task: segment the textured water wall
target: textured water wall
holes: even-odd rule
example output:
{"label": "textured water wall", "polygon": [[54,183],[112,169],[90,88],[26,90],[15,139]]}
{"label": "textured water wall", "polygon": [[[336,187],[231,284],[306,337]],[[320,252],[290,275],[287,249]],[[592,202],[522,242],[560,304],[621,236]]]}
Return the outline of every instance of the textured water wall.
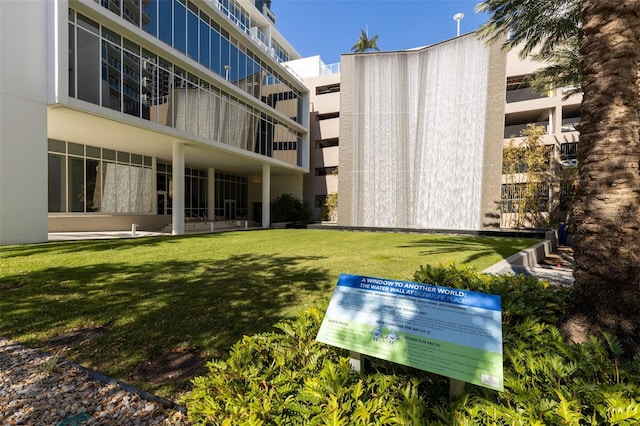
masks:
{"label": "textured water wall", "polygon": [[[347,179],[350,186],[350,208],[341,207],[341,214],[350,214],[349,224],[361,226],[449,229],[480,229],[482,220],[481,206],[486,117],[489,58],[488,49],[472,35],[420,50],[359,55],[352,56],[352,73],[347,86],[351,84],[347,109],[341,111],[341,146],[340,179]],[[350,144],[345,150],[345,160],[343,164],[343,139]],[[351,133],[343,138],[344,131]]]}

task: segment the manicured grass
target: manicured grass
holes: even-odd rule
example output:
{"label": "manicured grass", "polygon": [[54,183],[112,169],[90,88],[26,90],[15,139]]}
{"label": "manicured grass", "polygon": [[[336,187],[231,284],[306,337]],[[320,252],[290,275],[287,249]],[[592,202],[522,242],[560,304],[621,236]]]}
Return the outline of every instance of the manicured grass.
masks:
{"label": "manicured grass", "polygon": [[162,396],[173,398],[185,387],[185,381],[161,386],[142,381],[136,373],[136,366],[169,350],[198,348],[207,358],[226,356],[231,345],[243,336],[268,331],[274,323],[290,317],[320,299],[329,299],[340,273],[409,280],[420,265],[448,263],[465,264],[481,270],[536,242],[531,240],[402,234],[289,229],[116,240],[98,240],[0,247],[0,335],[52,352],[58,350],[48,341],[62,333],[84,328],[103,327],[108,331],[100,337],[69,347],[63,356],[111,377],[131,383]]}

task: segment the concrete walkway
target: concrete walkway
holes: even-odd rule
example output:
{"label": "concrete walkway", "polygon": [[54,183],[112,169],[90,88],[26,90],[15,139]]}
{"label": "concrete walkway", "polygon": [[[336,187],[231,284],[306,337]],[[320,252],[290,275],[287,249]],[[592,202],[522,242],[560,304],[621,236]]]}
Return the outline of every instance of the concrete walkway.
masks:
{"label": "concrete walkway", "polygon": [[130,231],[100,231],[96,232],[81,232],[51,233],[48,234],[48,242],[63,241],[81,240],[100,239],[132,238],[155,236],[167,236],[172,235],[167,233],[143,231],[136,231],[135,235]]}

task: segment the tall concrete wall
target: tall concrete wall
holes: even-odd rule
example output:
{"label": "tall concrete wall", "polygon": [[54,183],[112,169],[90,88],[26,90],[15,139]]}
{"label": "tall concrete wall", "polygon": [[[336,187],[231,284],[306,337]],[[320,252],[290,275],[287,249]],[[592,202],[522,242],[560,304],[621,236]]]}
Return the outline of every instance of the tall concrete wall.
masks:
{"label": "tall concrete wall", "polygon": [[6,0],[0,2],[0,245],[47,241],[47,87],[49,65],[47,56],[50,22],[48,18],[53,2],[35,1]]}

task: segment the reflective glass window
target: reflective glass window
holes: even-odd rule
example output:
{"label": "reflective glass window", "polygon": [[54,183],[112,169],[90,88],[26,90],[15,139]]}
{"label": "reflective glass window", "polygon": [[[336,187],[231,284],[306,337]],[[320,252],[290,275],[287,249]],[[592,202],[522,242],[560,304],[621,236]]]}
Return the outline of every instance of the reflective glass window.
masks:
{"label": "reflective glass window", "polygon": [[240,76],[239,69],[238,60],[239,52],[238,48],[234,45],[230,43],[230,61],[229,59],[230,70],[229,81],[237,85],[239,81],[239,74]]}
{"label": "reflective glass window", "polygon": [[129,163],[130,161],[130,153],[121,151],[117,151],[117,161],[120,162],[125,163]]}
{"label": "reflective glass window", "polygon": [[121,15],[121,1],[119,0],[108,0],[110,1],[103,0],[103,6],[108,7],[109,10],[119,16]]}
{"label": "reflective glass window", "polygon": [[70,23],[69,26],[69,55],[68,59],[69,63],[69,72],[68,76],[69,86],[69,96],[74,97],[76,96],[76,75],[75,71],[76,67],[75,62],[75,40],[76,34],[74,25]]}
{"label": "reflective glass window", "polygon": [[50,151],[62,153],[66,153],[66,142],[58,140],[53,139],[49,139],[48,142],[48,150]]}
{"label": "reflective glass window", "polygon": [[76,61],[77,67],[77,95],[78,99],[98,104],[100,96],[99,87],[101,63],[100,56],[100,40],[98,36],[98,24],[81,15],[78,15],[77,42],[77,52],[82,52],[77,57]]}
{"label": "reflective glass window", "polygon": [[120,46],[120,36],[109,30],[103,27],[102,54],[102,88],[102,106],[121,111],[122,73],[122,50]]}
{"label": "reflective glass window", "polygon": [[147,0],[142,3],[143,5],[141,18],[142,20],[142,29],[154,37],[158,37],[158,0]]}
{"label": "reflective glass window", "polygon": [[103,159],[115,161],[116,159],[116,152],[115,150],[107,149],[103,149],[102,157]]}
{"label": "reflective glass window", "polygon": [[239,50],[238,53],[238,76],[237,76],[239,83],[240,81],[239,87],[246,90],[247,84],[247,59],[246,55],[243,51]]}
{"label": "reflective glass window", "polygon": [[68,196],[67,203],[68,201],[67,210],[69,212],[84,212],[84,202],[85,198],[84,187],[84,177],[85,173],[84,168],[84,158],[78,157],[68,157]]}
{"label": "reflective glass window", "polygon": [[99,35],[99,25],[94,21],[84,16],[84,15],[79,14],[77,15],[78,21],[77,19],[77,24],[79,27],[96,35]]}
{"label": "reflective glass window", "polygon": [[232,79],[231,78],[231,66],[229,58],[230,50],[230,43],[228,39],[221,37],[220,50],[221,71],[222,69],[224,73],[223,76],[228,80]]}
{"label": "reflective glass window", "polygon": [[202,19],[200,22],[200,30],[199,35],[200,39],[199,52],[199,62],[207,68],[211,67],[210,66],[210,28],[209,24]]}
{"label": "reflective glass window", "polygon": [[53,213],[65,211],[65,199],[66,177],[66,157],[63,155],[50,154],[48,156],[48,211]]}
{"label": "reflective glass window", "polygon": [[211,52],[210,59],[210,69],[217,73],[217,74],[221,75],[221,71],[220,48],[220,39],[221,41],[220,33],[213,28],[210,33],[211,38],[210,45]]}
{"label": "reflective glass window", "polygon": [[73,155],[84,156],[84,145],[75,143],[69,143],[68,146],[68,153]]}
{"label": "reflective glass window", "polygon": [[140,0],[124,0],[122,3],[122,17],[137,27],[140,27],[140,19],[141,15],[140,4]]}
{"label": "reflective glass window", "polygon": [[[198,11],[195,7],[192,2],[190,2],[187,14],[187,55],[194,60],[198,61],[199,51],[198,45],[199,41],[199,24]],[[195,12],[193,9],[195,8]]]}
{"label": "reflective glass window", "polygon": [[86,155],[87,157],[96,158],[101,158],[101,149],[98,147],[90,146],[86,146]]}
{"label": "reflective glass window", "polygon": [[154,104],[155,115],[157,118],[156,122],[163,125],[172,126],[174,125],[173,116],[173,92],[171,89],[172,79],[171,68],[171,64],[163,59],[159,57],[158,77],[157,88],[158,92],[157,96],[157,100]]}
{"label": "reflective glass window", "polygon": [[186,53],[186,8],[184,4],[179,0],[175,0],[174,5],[174,20],[173,47],[183,53]]}
{"label": "reflective glass window", "polygon": [[173,6],[174,0],[159,0],[158,7],[158,12],[159,16],[158,21],[158,31],[160,40],[171,46],[172,44],[173,34],[172,30],[173,24]]}
{"label": "reflective glass window", "polygon": [[101,162],[99,160],[87,159],[86,164],[85,186],[86,208],[86,212],[97,212],[101,211],[101,183],[100,166]]}
{"label": "reflective glass window", "polygon": [[157,94],[158,72],[156,64],[157,59],[155,55],[149,51],[143,50],[142,63],[142,95],[141,102],[142,118],[156,122],[156,116],[152,117],[151,114],[154,104],[157,100]]}
{"label": "reflective glass window", "polygon": [[140,102],[141,90],[141,61],[139,56],[140,52],[140,48],[137,44],[125,39],[124,44],[125,48],[123,54],[123,112],[137,117],[141,117],[141,107]]}

